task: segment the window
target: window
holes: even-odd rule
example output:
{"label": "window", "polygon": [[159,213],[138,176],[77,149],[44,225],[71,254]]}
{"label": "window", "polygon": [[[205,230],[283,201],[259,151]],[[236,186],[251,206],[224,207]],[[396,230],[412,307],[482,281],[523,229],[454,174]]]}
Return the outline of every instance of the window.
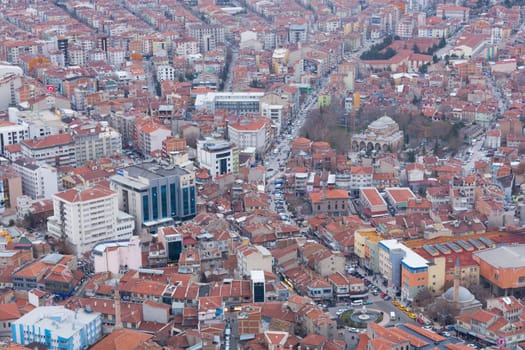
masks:
{"label": "window", "polygon": [[168,216],[167,211],[167,187],[166,185],[162,185],[161,188],[161,206],[162,218],[166,218]]}
{"label": "window", "polygon": [[171,184],[170,185],[170,206],[171,210],[170,212],[172,217],[176,216],[176,193],[175,184],[173,183]]}
{"label": "window", "polygon": [[145,221],[149,221],[149,199],[147,195],[146,195],[142,197],[143,204],[143,220]]}
{"label": "window", "polygon": [[525,281],[525,276],[519,276],[518,281],[520,283],[524,283]]}
{"label": "window", "polygon": [[152,216],[153,220],[159,219],[158,218],[158,202],[157,187],[153,187],[151,191],[152,191],[152,212],[153,210]]}

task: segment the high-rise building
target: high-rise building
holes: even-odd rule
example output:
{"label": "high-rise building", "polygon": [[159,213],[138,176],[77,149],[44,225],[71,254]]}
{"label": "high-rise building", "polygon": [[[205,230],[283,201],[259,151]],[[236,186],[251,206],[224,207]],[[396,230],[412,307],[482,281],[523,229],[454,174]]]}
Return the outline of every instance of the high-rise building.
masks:
{"label": "high-rise building", "polygon": [[118,170],[116,175],[111,177],[111,186],[118,194],[119,208],[123,211],[134,216],[136,221],[136,229],[146,228],[151,231],[155,231],[160,226],[168,225],[176,221],[190,219],[196,215],[196,198],[195,177],[194,173],[176,166],[164,166],[152,162],[135,165]]}
{"label": "high-rise building", "polygon": [[71,189],[53,195],[54,215],[48,219],[48,231],[53,236],[66,239],[78,256],[92,249],[96,243],[107,241],[129,240],[133,234],[135,226],[133,217],[118,210],[118,199],[117,194],[109,189],[98,186],[86,189]]}

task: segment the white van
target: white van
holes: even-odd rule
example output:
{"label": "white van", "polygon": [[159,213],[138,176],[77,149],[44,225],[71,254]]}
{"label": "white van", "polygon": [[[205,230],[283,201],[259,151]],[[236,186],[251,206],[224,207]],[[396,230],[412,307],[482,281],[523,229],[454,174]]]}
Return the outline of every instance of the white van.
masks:
{"label": "white van", "polygon": [[394,311],[391,311],[390,314],[390,319],[392,320],[396,320],[396,318],[397,320],[396,315]]}
{"label": "white van", "polygon": [[351,302],[351,305],[354,306],[359,306],[363,305],[363,300],[355,300]]}

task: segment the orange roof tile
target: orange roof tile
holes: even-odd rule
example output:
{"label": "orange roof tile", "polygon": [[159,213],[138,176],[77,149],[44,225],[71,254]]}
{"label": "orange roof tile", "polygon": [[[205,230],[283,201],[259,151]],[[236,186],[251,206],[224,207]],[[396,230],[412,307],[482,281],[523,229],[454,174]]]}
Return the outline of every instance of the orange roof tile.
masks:
{"label": "orange roof tile", "polygon": [[153,337],[152,335],[141,332],[128,329],[121,329],[111,333],[97,343],[91,347],[91,350],[111,350],[130,349],[134,349],[145,342]]}
{"label": "orange roof tile", "polygon": [[51,135],[41,138],[37,139],[25,140],[22,141],[22,144],[31,149],[41,149],[53,147],[58,147],[58,146],[70,144],[74,142],[72,136],[66,133],[62,133],[64,134]]}

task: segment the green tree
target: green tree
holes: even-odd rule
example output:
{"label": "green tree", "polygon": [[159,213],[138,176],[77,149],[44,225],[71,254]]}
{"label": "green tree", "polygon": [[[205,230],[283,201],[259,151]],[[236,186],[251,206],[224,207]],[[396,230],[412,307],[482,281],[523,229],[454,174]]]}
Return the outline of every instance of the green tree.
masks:
{"label": "green tree", "polygon": [[413,152],[412,150],[407,153],[408,159],[406,160],[410,163],[414,163],[416,159],[416,155],[414,151]]}
{"label": "green tree", "polygon": [[415,42],[412,49],[413,52],[417,54],[421,53],[421,52],[417,44]]}
{"label": "green tree", "polygon": [[446,45],[446,40],[444,36],[442,37],[441,38],[438,45],[439,48],[444,48]]}

